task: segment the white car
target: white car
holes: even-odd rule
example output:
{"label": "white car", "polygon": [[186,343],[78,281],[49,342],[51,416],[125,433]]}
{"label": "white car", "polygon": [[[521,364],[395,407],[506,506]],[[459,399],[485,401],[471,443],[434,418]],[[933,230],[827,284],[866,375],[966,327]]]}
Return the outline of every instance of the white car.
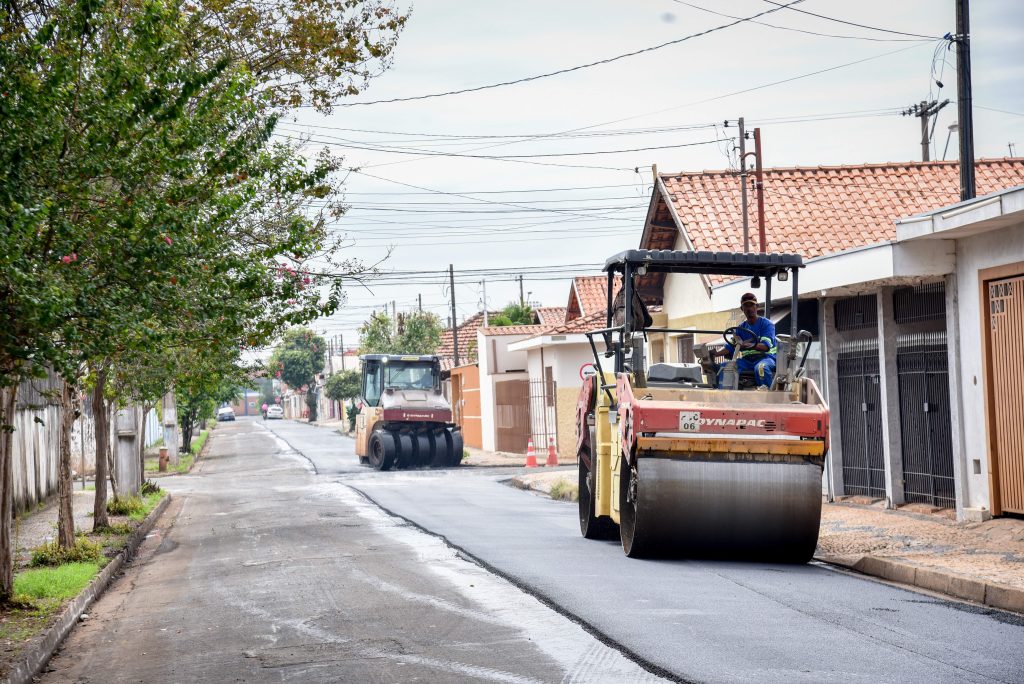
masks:
{"label": "white car", "polygon": [[218,409],[216,417],[218,422],[231,421],[235,421],[236,417],[232,407],[228,406],[225,406]]}
{"label": "white car", "polygon": [[266,419],[283,419],[284,412],[282,407],[278,405],[272,405],[268,407],[267,412]]}

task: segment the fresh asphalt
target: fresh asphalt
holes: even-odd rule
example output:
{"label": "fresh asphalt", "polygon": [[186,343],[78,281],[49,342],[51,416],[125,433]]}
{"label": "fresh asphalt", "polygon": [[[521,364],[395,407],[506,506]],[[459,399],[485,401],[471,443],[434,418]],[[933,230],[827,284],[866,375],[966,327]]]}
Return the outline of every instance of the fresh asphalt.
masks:
{"label": "fresh asphalt", "polygon": [[361,492],[385,510],[433,533],[581,624],[652,670],[683,681],[792,682],[1024,682],[1024,620],[1010,615],[916,593],[815,565],[798,566],[687,560],[631,560],[624,556],[618,543],[588,541],[580,538],[575,506],[522,492],[502,484],[513,472],[469,469],[379,473],[358,465],[348,438],[296,422],[279,422],[269,427],[323,472]]}

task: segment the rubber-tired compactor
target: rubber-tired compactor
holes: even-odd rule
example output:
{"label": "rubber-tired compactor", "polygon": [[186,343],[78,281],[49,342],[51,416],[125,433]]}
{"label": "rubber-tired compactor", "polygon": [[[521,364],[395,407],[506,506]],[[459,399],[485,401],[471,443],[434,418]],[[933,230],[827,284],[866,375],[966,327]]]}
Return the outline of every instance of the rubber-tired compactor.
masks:
{"label": "rubber-tired compactor", "polygon": [[[816,548],[821,512],[823,470],[828,443],[829,411],[815,383],[803,373],[811,335],[798,329],[798,275],[803,262],[799,255],[633,250],[615,255],[606,261],[608,315],[605,328],[587,332],[598,372],[584,382],[576,407],[580,529],[588,539],[620,539],[627,556],[737,557],[807,563]],[[644,341],[649,333],[715,334],[739,349],[747,331],[738,327],[720,331],[653,328],[637,286],[657,274],[686,273],[751,278],[753,287],[765,282],[765,306],[770,309],[772,281],[791,283],[790,333],[778,335],[777,370],[772,386],[765,391],[731,366],[721,375],[732,380],[720,388],[718,368],[707,344],[696,349],[701,363],[655,364],[647,368],[643,357]],[[621,276],[621,289],[616,297],[617,276]]]}
{"label": "rubber-tired compactor", "polygon": [[453,423],[451,406],[442,393],[440,381],[440,358],[433,355],[403,355],[369,354],[360,357],[362,367],[361,398],[362,407],[356,419],[356,453],[361,463],[368,464],[378,470],[419,467],[452,467],[460,465],[463,456],[463,439],[459,426]]}

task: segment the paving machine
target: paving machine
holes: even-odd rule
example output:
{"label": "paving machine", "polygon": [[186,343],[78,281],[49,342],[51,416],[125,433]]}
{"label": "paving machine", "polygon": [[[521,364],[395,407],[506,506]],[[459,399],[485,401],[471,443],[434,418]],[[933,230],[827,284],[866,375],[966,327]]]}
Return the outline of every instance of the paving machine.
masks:
{"label": "paving machine", "polygon": [[[591,539],[619,539],[627,556],[737,557],[807,563],[816,549],[821,511],[823,470],[828,441],[829,411],[815,383],[803,374],[810,335],[797,328],[797,283],[802,261],[799,255],[630,250],[607,259],[608,315],[605,328],[587,333],[598,372],[584,383],[578,400],[576,421],[579,480],[579,514],[582,536]],[[790,334],[778,334],[777,369],[771,388],[756,389],[750,377],[719,382],[719,367],[706,344],[700,348],[701,363],[654,364],[647,370],[642,352],[649,333],[715,334],[738,347],[743,340],[743,327],[717,331],[652,327],[637,287],[647,274],[686,273],[756,278],[765,282],[765,317],[770,317],[771,281],[791,281]],[[622,276],[622,291],[613,299],[617,275]],[[804,346],[804,356],[797,362],[799,347]]]}
{"label": "paving machine", "polygon": [[361,399],[362,407],[356,419],[356,453],[361,463],[368,464],[378,470],[419,467],[448,467],[460,465],[463,454],[463,440],[459,427],[452,422],[452,410],[441,390],[439,357],[431,355],[393,355],[371,354],[360,356],[362,370]]}

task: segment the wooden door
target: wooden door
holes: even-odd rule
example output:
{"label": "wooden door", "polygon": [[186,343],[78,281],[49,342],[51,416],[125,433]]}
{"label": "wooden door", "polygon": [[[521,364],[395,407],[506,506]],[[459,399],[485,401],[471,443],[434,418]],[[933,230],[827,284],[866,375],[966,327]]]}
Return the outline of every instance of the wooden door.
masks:
{"label": "wooden door", "polygon": [[988,395],[992,477],[993,481],[993,512],[1024,514],[1024,274],[1011,277],[989,280],[986,285],[988,324],[987,329],[989,391]]}

